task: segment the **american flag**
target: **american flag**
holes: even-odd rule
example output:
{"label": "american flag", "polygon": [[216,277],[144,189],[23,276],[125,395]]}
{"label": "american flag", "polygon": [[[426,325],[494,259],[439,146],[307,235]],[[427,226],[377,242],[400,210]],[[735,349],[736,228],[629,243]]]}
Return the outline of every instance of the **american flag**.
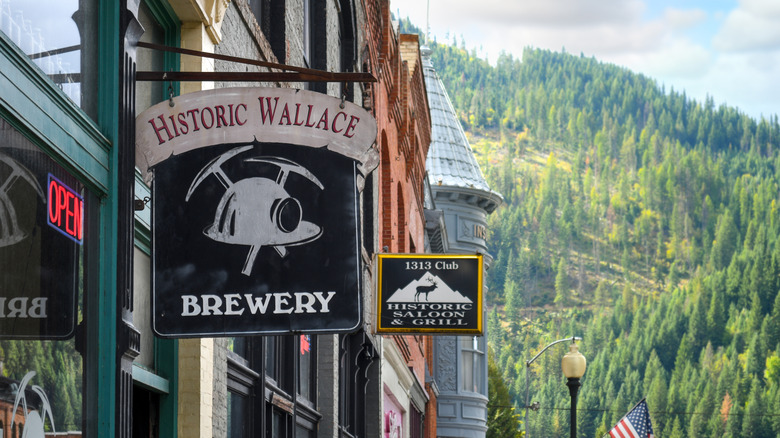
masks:
{"label": "american flag", "polygon": [[609,436],[613,438],[655,438],[646,402],[643,400],[638,404],[609,431]]}

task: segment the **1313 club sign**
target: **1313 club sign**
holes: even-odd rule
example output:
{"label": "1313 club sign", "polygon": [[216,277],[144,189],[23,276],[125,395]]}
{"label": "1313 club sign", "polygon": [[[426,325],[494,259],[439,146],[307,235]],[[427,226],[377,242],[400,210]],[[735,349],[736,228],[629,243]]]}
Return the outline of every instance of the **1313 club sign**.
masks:
{"label": "1313 club sign", "polygon": [[483,260],[481,255],[379,254],[377,258],[378,278],[378,313],[377,333],[401,332],[406,333],[470,334],[482,334],[482,300]]}
{"label": "1313 club sign", "polygon": [[162,337],[185,337],[304,332],[334,333],[354,330],[361,322],[360,268],[357,179],[359,167],[376,137],[376,123],[364,109],[325,95],[300,90],[251,88],[235,88],[189,94],[176,98],[172,108],[167,101],[147,110],[137,118],[137,162],[143,171],[152,172],[153,262],[153,330]]}

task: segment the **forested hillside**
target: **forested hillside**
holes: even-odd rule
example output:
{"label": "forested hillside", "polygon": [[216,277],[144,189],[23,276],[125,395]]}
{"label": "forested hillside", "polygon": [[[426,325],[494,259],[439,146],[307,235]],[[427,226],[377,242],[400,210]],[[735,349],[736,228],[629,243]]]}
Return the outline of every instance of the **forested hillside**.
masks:
{"label": "forested hillside", "polygon": [[[551,341],[573,335],[584,337],[579,349],[589,360],[580,395],[578,417],[579,436],[600,437],[637,402],[646,396],[657,437],[780,437],[780,164],[780,127],[777,116],[756,121],[732,107],[715,105],[712,99],[699,103],[642,75],[586,57],[528,48],[521,60],[503,54],[494,67],[462,47],[433,42],[433,63],[445,84],[491,187],[504,195],[506,203],[490,217],[489,250],[496,258],[489,274],[489,343],[517,408],[525,405],[524,363]],[[540,402],[540,411],[528,413],[533,437],[567,436],[569,396],[560,368],[563,346],[551,349],[531,366],[529,382],[532,401]]]}

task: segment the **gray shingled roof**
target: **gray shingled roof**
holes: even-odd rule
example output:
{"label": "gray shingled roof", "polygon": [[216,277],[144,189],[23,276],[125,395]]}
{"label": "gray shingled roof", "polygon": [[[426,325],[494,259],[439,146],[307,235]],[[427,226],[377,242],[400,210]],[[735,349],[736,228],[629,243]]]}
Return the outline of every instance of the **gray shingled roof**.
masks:
{"label": "gray shingled roof", "polygon": [[423,47],[421,51],[432,125],[431,143],[426,162],[426,166],[430,183],[433,187],[438,185],[471,188],[492,192],[485,180],[460,123],[444,86],[437,74],[430,60],[430,49]]}

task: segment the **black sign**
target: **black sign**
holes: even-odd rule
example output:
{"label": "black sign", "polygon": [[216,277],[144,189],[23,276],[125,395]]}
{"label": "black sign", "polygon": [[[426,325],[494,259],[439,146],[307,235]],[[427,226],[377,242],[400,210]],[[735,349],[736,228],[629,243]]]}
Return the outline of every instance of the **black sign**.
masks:
{"label": "black sign", "polygon": [[83,240],[84,220],[83,186],[43,152],[0,120],[0,339],[65,339],[73,336],[76,320],[79,251]]}
{"label": "black sign", "polygon": [[446,334],[482,334],[482,277],[483,267],[481,255],[437,255],[425,254],[415,255],[379,254],[377,258],[378,262],[378,315],[377,332],[433,333]]}
{"label": "black sign", "polygon": [[158,335],[168,337],[304,332],[336,332],[353,330],[360,325],[360,276],[356,179],[357,161],[332,151],[288,144],[251,142],[242,144],[222,144],[190,151],[161,162],[154,167],[153,206],[153,291],[153,327]]}

